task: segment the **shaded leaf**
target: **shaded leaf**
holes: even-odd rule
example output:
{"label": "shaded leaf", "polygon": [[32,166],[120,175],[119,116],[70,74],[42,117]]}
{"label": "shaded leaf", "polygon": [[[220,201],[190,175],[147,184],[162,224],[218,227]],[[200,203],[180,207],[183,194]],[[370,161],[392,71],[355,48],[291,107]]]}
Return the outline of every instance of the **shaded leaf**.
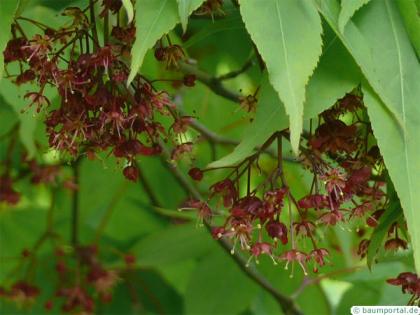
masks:
{"label": "shaded leaf", "polygon": [[3,80],[0,84],[0,93],[8,104],[13,108],[17,115],[20,123],[19,128],[19,136],[21,141],[25,147],[28,152],[29,158],[34,156],[36,151],[35,142],[34,144],[35,136],[35,132],[39,117],[34,115],[33,110],[28,110],[22,113],[21,110],[25,108],[28,104],[27,100],[23,99],[24,91],[23,89],[18,87],[9,80]]}
{"label": "shaded leaf", "polygon": [[370,269],[375,257],[379,249],[383,244],[384,239],[385,239],[391,225],[396,221],[398,221],[399,217],[402,216],[402,210],[398,200],[394,200],[389,206],[381,217],[379,221],[377,226],[372,234],[369,245],[367,253],[367,264]]}
{"label": "shaded leaf", "polygon": [[[249,305],[252,298],[258,293],[258,286],[248,279],[230,257],[222,251],[217,251],[210,256],[203,259],[191,276],[190,281],[185,294],[185,308],[186,314],[237,314],[246,309]],[[237,290],[232,290],[232,288],[241,288]]]}
{"label": "shaded leaf", "polygon": [[231,14],[217,22],[204,27],[199,30],[189,38],[187,40],[183,45],[184,48],[188,48],[202,42],[212,36],[219,33],[235,30],[239,30],[244,28],[244,25],[240,16],[240,15],[233,11]]}
{"label": "shaded leaf", "polygon": [[283,103],[289,117],[292,149],[297,153],[299,145],[300,136],[303,128],[303,118],[305,95],[305,87],[317,64],[322,49],[322,41],[321,36],[322,30],[321,21],[316,9],[310,1],[268,0],[264,1],[242,1],[240,7],[242,18],[251,37],[267,66],[270,82],[278,94]]}
{"label": "shaded leaf", "polygon": [[15,12],[20,4],[20,1],[14,1],[2,0],[0,3],[0,29],[3,31],[0,31],[0,81],[3,76],[4,64],[4,59],[3,52],[10,37],[11,33],[10,31]]}
{"label": "shaded leaf", "polygon": [[157,231],[156,233],[151,234],[137,243],[130,251],[134,253],[138,257],[137,262],[139,266],[146,267],[151,267],[171,264],[192,258],[197,258],[209,251],[214,242],[204,228],[199,228],[192,224],[185,224],[171,227],[164,230]]}

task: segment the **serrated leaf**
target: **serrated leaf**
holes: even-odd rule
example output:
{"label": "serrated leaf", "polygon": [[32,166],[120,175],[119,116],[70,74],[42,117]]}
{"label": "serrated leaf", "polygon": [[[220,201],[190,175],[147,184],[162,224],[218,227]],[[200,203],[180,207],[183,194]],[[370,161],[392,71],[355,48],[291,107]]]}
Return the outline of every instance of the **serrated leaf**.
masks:
{"label": "serrated leaf", "polygon": [[[419,268],[420,256],[420,233],[416,224],[420,219],[418,208],[416,208],[414,198],[420,194],[420,186],[418,180],[420,173],[420,167],[418,163],[418,156],[420,156],[420,142],[417,137],[420,133],[420,126],[410,125],[410,142],[406,142],[398,124],[378,97],[367,84],[363,84],[364,99],[367,107],[373,130],[375,136],[386,166],[399,196],[400,200],[407,223],[413,249],[416,268]],[[415,135],[414,130],[418,130]],[[368,261],[373,259],[368,257]]]}
{"label": "serrated leaf", "polygon": [[[360,73],[348,53],[339,41],[334,36],[327,44],[323,55],[318,66],[308,84],[306,94],[306,101],[304,107],[304,119],[307,120],[313,118],[318,114],[334,104],[336,100],[357,86],[360,81]],[[280,101],[276,93],[266,79],[263,83],[259,95],[259,101],[255,120],[244,133],[244,138],[240,144],[236,147],[232,153],[217,161],[210,164],[209,167],[220,167],[234,164],[250,155],[257,146],[261,145],[276,131],[284,129],[288,127],[288,120],[283,105]],[[341,76],[336,76],[338,72]]]}
{"label": "serrated leaf", "polygon": [[133,5],[131,1],[132,0],[122,0],[122,3],[126,11],[128,22],[129,23],[131,23],[134,17],[134,10]]}
{"label": "serrated leaf", "polygon": [[[374,0],[362,9],[364,14],[356,22],[349,20],[343,35],[337,29],[338,3],[334,0],[326,0],[319,3],[319,8],[327,21],[335,31],[360,67],[369,84],[365,84],[366,102],[374,133],[390,175],[400,199],[408,224],[409,232],[413,245],[416,268],[420,272],[420,230],[416,229],[415,222],[419,222],[420,216],[417,205],[420,194],[420,166],[418,160],[420,153],[420,114],[418,103],[420,97],[420,90],[417,85],[420,80],[420,65],[406,32],[395,2],[388,0]],[[371,92],[369,85],[373,88]]]}
{"label": "serrated leaf", "polygon": [[372,234],[368,248],[367,255],[367,264],[370,269],[375,257],[379,249],[382,245],[390,226],[402,216],[402,210],[399,201],[395,199],[388,207],[384,213],[380,218],[377,226]]}
{"label": "serrated leaf", "polygon": [[413,0],[398,0],[397,3],[407,31],[413,45],[417,54],[417,57],[420,58],[420,8],[418,8]]}
{"label": "serrated leaf", "polygon": [[341,3],[341,8],[339,17],[338,22],[340,32],[343,32],[345,27],[347,23],[355,13],[358,10],[364,5],[368,3],[371,0],[342,0]]}
{"label": "serrated leaf", "polygon": [[201,4],[206,0],[177,0],[178,4],[178,7],[179,15],[184,34],[185,33],[187,29],[188,19],[189,15],[195,10],[201,6]]}
{"label": "serrated leaf", "polygon": [[245,25],[267,66],[270,82],[279,95],[283,103],[290,122],[291,143],[294,153],[298,152],[300,136],[303,128],[303,118],[305,95],[305,87],[317,64],[322,48],[322,40],[321,35],[322,31],[321,20],[312,2],[303,0],[296,1],[292,0],[267,0],[263,1],[242,1],[240,8],[241,14]]}
{"label": "serrated leaf", "polygon": [[141,67],[144,57],[148,49],[152,48],[159,39],[175,27],[179,20],[178,10],[176,0],[161,0],[157,1],[143,0],[137,0],[135,6],[136,10],[135,14],[136,18],[136,38],[131,53],[132,57],[131,68],[127,84],[130,84]]}
{"label": "serrated leaf", "polygon": [[0,3],[0,61],[0,81],[3,76],[4,64],[4,59],[3,52],[10,37],[11,33],[11,25],[16,11],[19,5],[20,1],[13,1],[1,0]]}

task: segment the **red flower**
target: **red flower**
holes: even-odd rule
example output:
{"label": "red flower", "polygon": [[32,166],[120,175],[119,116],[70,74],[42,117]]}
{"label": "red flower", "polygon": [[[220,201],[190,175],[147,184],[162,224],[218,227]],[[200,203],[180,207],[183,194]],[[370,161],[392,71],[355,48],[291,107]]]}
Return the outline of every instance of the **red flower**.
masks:
{"label": "red flower", "polygon": [[258,258],[260,255],[264,254],[270,257],[275,265],[277,265],[277,261],[275,259],[273,255],[273,245],[269,243],[265,242],[258,242],[254,244],[253,244],[250,249],[251,255],[246,264],[247,268],[248,267],[252,259],[255,258],[257,264],[259,263]]}
{"label": "red flower", "polygon": [[283,245],[288,244],[287,229],[286,225],[280,222],[276,221],[269,221],[265,226],[267,232],[269,236],[275,240],[275,241],[279,238]]}
{"label": "red flower", "polygon": [[196,181],[201,181],[203,177],[203,172],[198,168],[191,168],[188,173],[191,178]]}
{"label": "red flower", "polygon": [[298,201],[298,204],[300,208],[306,209],[313,208],[318,210],[320,209],[327,208],[329,205],[327,196],[318,194],[312,194],[314,195],[309,195],[304,197]]}
{"label": "red flower", "polygon": [[[293,249],[283,253],[280,257],[280,259],[285,260],[286,264],[285,268],[287,271],[289,263],[292,262],[292,263],[297,262],[301,267],[304,272],[305,275],[307,275],[306,266],[306,262],[308,258],[307,254],[304,253],[300,251]],[[291,276],[292,277],[293,275],[293,270]]]}
{"label": "red flower", "polygon": [[124,168],[123,173],[126,178],[131,181],[136,182],[139,176],[139,172],[138,168],[132,165],[133,166],[128,166]]}

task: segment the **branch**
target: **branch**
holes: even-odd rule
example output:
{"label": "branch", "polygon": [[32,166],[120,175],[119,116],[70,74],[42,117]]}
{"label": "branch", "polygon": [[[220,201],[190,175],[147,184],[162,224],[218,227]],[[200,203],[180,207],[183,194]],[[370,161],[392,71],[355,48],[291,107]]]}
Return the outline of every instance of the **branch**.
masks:
{"label": "branch", "polygon": [[153,206],[159,206],[159,202],[158,198],[154,192],[148,181],[145,177],[142,169],[137,161],[135,162],[136,166],[139,172],[139,179],[140,183],[150,202]]}
{"label": "branch", "polygon": [[251,57],[239,70],[232,71],[223,75],[219,76],[217,79],[220,81],[231,79],[232,79],[247,71],[254,63]]}
{"label": "branch", "polygon": [[236,103],[240,103],[240,95],[227,89],[221,82],[218,78],[212,76],[200,70],[196,67],[192,65],[185,63],[179,63],[180,70],[187,74],[191,74],[195,75],[197,79],[208,87],[216,94],[223,97]]}
{"label": "branch", "polygon": [[[228,145],[237,146],[242,142],[237,140],[226,137],[220,135],[209,129],[195,119],[193,119],[190,125],[191,127],[202,135],[202,137],[215,144]],[[266,148],[261,151],[267,154],[271,157],[277,159],[277,153],[272,148]],[[283,160],[294,163],[298,162],[298,159],[293,157],[283,157]],[[258,151],[262,149],[261,146],[257,146],[254,150]]]}
{"label": "branch", "polygon": [[[273,296],[279,304],[281,308],[286,315],[301,315],[302,313],[292,298],[280,292],[261,274],[254,268],[250,267],[246,267],[246,259],[241,255],[239,253],[231,254],[232,245],[225,239],[216,240],[220,246],[233,258],[235,262],[248,277]],[[176,165],[167,162],[166,165],[175,178],[187,193],[188,194],[199,200],[203,200],[203,198],[199,191],[197,190],[177,167]],[[164,146],[164,157],[169,160],[170,155]],[[211,226],[209,222],[205,221],[205,225],[208,231],[211,233]]]}

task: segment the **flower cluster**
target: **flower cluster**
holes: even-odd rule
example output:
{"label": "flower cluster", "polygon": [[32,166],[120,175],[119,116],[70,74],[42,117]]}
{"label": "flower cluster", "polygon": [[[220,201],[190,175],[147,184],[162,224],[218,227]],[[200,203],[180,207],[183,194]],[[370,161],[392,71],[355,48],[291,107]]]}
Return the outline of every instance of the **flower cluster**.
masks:
{"label": "flower cluster", "polygon": [[420,305],[420,279],[416,274],[409,272],[403,272],[397,276],[397,278],[392,279],[388,279],[387,282],[392,285],[399,286],[401,286],[403,293],[411,294],[412,296],[408,304],[411,305]]}
{"label": "flower cluster", "polygon": [[[286,268],[290,262],[298,262],[306,275],[308,263],[312,264],[314,273],[328,262],[329,251],[319,246],[321,230],[336,225],[362,226],[358,233],[363,236],[365,226],[375,228],[389,201],[385,192],[384,166],[376,146],[368,143],[372,133],[369,123],[360,120],[357,112],[363,110],[362,98],[354,94],[348,94],[330,109],[320,115],[320,123],[316,130],[308,136],[301,149],[301,162],[313,175],[312,185],[307,195],[299,199],[295,198],[286,180],[282,163],[281,139],[289,134],[280,131],[271,137],[262,147],[267,147],[276,140],[278,141],[278,165],[267,178],[267,180],[252,190],[249,184],[253,166],[259,167],[256,163],[261,150],[237,165],[228,177],[211,186],[208,202],[195,200],[188,202],[188,208],[198,209],[199,220],[210,224],[216,212],[212,208],[220,208],[221,204],[229,211],[222,225],[213,227],[213,237],[218,238],[226,238],[231,240],[233,244],[232,253],[239,244],[241,250],[249,252],[251,261],[264,254],[270,256],[276,264],[278,260],[286,261]],[[398,237],[397,229],[402,227],[395,222],[390,228],[390,235],[395,235],[385,243],[385,249],[390,250],[407,247],[405,241]],[[193,167],[188,174],[195,180],[201,180],[205,171]],[[247,175],[247,192],[243,197],[240,193],[240,178]],[[364,258],[369,244],[369,240],[363,239],[359,248],[359,254]],[[341,120],[340,116],[347,113],[354,117],[353,122],[348,125]],[[299,249],[299,243],[305,244],[307,239],[312,248],[308,250]],[[212,207],[210,205],[214,197],[220,197],[221,203]]]}
{"label": "flower cluster", "polygon": [[[52,311],[59,307],[63,313],[73,313],[94,314],[96,303],[109,303],[112,299],[112,295],[114,287],[123,279],[119,274],[125,270],[122,269],[118,271],[114,269],[106,267],[100,260],[99,250],[97,246],[93,245],[86,246],[77,246],[74,251],[66,251],[59,247],[55,251],[54,256],[51,260],[55,260],[55,270],[57,282],[56,289],[53,296],[44,302],[44,307],[46,311]],[[19,306],[31,306],[41,294],[41,289],[29,280],[25,278],[22,280],[18,280],[8,288],[0,287],[0,297],[8,301],[15,303]],[[28,262],[28,268],[36,267],[33,263],[36,258],[36,253],[25,249],[22,253],[22,257],[23,263]],[[126,254],[122,257],[125,263],[126,270],[130,270],[135,263],[135,256]]]}
{"label": "flower cluster", "polygon": [[[135,37],[135,28],[132,23],[125,26],[118,24],[112,27],[110,34],[102,47],[98,41],[94,25],[90,24],[84,12],[77,8],[67,8],[63,14],[74,19],[70,26],[56,30],[38,23],[36,25],[43,28],[43,33],[28,39],[18,24],[13,27],[13,37],[8,43],[4,53],[5,65],[15,62],[19,63],[19,74],[10,75],[18,85],[30,82],[37,86],[37,90],[31,91],[24,96],[28,101],[28,107],[36,106],[36,112],[46,111],[46,128],[49,139],[49,146],[73,158],[85,154],[92,159],[100,152],[105,151],[125,161],[124,176],[131,180],[137,180],[138,172],[135,161],[136,157],[161,154],[161,143],[167,140],[171,135],[160,122],[163,116],[169,116],[177,125],[182,118],[177,115],[169,96],[165,91],[156,90],[151,81],[138,74],[130,86],[126,85],[129,69],[125,62]],[[174,45],[165,49],[163,56],[169,66],[175,65],[183,56],[182,50]],[[111,14],[117,14],[121,7],[121,2],[104,0],[101,17]],[[182,154],[191,150],[190,145],[181,143],[178,148],[178,138],[174,137],[175,151],[174,158],[178,158]],[[56,105],[46,95],[46,90],[54,88],[60,97]],[[195,78],[187,77],[186,85],[192,86]],[[10,201],[14,199],[9,192]],[[180,131],[174,128],[174,133]]]}

